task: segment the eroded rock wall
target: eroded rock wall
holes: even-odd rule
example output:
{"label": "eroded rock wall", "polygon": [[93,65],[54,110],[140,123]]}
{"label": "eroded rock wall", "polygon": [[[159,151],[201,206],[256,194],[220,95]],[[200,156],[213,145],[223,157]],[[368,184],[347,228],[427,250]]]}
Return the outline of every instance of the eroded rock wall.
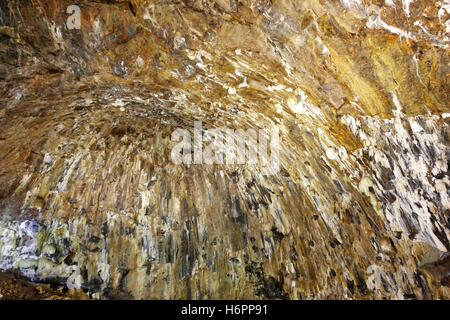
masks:
{"label": "eroded rock wall", "polygon": [[[0,210],[0,269],[18,270],[34,281],[47,280],[86,290],[101,298],[205,299],[212,298],[340,299],[361,298],[448,298],[449,203],[448,148],[448,31],[449,3],[445,1],[10,1],[0,3]],[[176,165],[170,158],[172,132],[178,128],[192,129],[195,121],[202,121],[204,128],[280,129],[280,173],[266,176],[258,165]],[[80,30],[67,28],[67,6],[78,4],[81,14]]]}

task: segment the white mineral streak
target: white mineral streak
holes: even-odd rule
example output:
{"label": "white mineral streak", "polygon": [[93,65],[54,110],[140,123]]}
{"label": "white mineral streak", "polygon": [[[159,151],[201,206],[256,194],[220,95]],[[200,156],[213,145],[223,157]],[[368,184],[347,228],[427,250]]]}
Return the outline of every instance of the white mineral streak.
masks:
{"label": "white mineral streak", "polygon": [[382,21],[379,15],[378,14],[374,14],[367,19],[366,26],[370,29],[378,29],[380,28],[385,29],[391,32],[392,33],[408,39],[416,40],[416,38],[410,31],[406,31],[401,29],[394,26],[389,25]]}
{"label": "white mineral streak", "polygon": [[437,2],[436,6],[440,6],[438,13],[440,23],[445,26],[447,34],[448,33],[450,32],[450,19],[448,19],[445,21],[443,21],[443,19],[444,15],[449,14],[450,14],[450,1],[448,0],[446,0],[442,2]]}
{"label": "white mineral streak", "polygon": [[393,0],[385,0],[385,4],[391,6],[391,7],[395,7],[395,2],[394,4]]}
{"label": "white mineral streak", "polygon": [[413,1],[414,3],[414,0],[402,0],[403,7],[403,11],[404,10],[407,17],[410,17],[410,6]]}
{"label": "white mineral streak", "polygon": [[[391,181],[393,189],[389,191],[395,194],[397,200],[392,203],[386,203],[380,214],[384,214],[388,219],[391,230],[410,232],[412,224],[418,233],[414,241],[422,241],[442,251],[447,251],[445,247],[435,234],[432,216],[435,215],[436,210],[441,211],[450,209],[450,201],[448,191],[450,184],[448,176],[440,179],[430,176],[446,172],[447,156],[448,148],[443,137],[432,132],[447,124],[442,123],[439,116],[421,116],[410,118],[402,117],[401,106],[394,94],[392,98],[397,109],[393,111],[396,117],[392,119],[381,120],[376,117],[362,117],[360,121],[348,115],[344,116],[342,121],[355,135],[359,136],[364,145],[362,149],[352,152],[352,156],[357,157],[363,153],[367,153],[373,160],[370,165],[373,173],[364,168],[358,168],[366,174],[361,180],[358,187],[362,192],[370,197],[372,201],[383,201],[382,192],[383,188],[380,183],[379,174],[383,168],[392,170],[393,177]],[[414,152],[415,147],[421,150],[420,155]],[[369,186],[375,190],[375,196],[369,190]],[[443,208],[436,208],[436,203],[441,203]],[[413,186],[413,180],[418,182],[418,186]],[[388,159],[399,159],[393,162]],[[407,124],[411,131],[407,131]],[[405,215],[409,217],[406,222]],[[448,238],[449,233],[445,230]]]}
{"label": "white mineral streak", "polygon": [[416,67],[416,74],[421,84],[424,85],[420,76],[419,69],[419,65],[418,60],[416,54],[413,56],[413,60]]}
{"label": "white mineral streak", "polygon": [[356,8],[362,4],[362,0],[341,0],[341,2],[345,7],[350,8]]}
{"label": "white mineral streak", "polygon": [[321,109],[309,102],[305,92],[298,87],[295,91],[295,95],[290,95],[287,100],[287,104],[294,113],[302,115],[306,115],[312,119],[319,119],[323,120],[323,115]]}

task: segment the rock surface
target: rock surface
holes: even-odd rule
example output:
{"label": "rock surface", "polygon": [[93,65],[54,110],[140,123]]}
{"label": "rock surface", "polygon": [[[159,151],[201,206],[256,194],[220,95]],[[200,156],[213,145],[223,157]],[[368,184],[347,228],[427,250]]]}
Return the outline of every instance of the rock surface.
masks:
{"label": "rock surface", "polygon": [[0,300],[88,300],[90,297],[80,289],[68,290],[63,286],[53,289],[50,284],[39,284],[31,283],[13,274],[0,272]]}
{"label": "rock surface", "polygon": [[[450,297],[448,255],[450,247],[449,142],[449,1],[320,0],[114,1],[4,1],[0,4],[0,270],[18,270],[33,281],[49,280],[75,290],[80,288],[100,298],[169,299],[446,299]],[[171,134],[178,128],[192,129],[195,121],[202,121],[204,128],[280,129],[280,173],[266,176],[258,165],[176,165],[170,160]],[[69,29],[67,7],[76,4],[81,10],[81,28]]]}

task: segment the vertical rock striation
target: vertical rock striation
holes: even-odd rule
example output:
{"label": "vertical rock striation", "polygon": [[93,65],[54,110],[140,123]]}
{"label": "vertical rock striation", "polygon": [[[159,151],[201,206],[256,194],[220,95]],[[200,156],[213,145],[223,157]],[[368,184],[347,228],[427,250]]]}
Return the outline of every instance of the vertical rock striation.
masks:
{"label": "vertical rock striation", "polygon": [[[87,291],[96,298],[175,299],[449,299],[450,216],[448,58],[450,2],[444,1],[219,0],[215,1],[71,1],[9,0],[0,2],[0,270],[18,270],[33,281],[56,283]],[[171,160],[172,134],[179,127],[193,132],[194,121],[202,121],[204,130],[216,128],[280,130],[280,172],[268,176],[260,165],[176,164]],[[80,7],[81,28],[68,28],[71,4]]]}

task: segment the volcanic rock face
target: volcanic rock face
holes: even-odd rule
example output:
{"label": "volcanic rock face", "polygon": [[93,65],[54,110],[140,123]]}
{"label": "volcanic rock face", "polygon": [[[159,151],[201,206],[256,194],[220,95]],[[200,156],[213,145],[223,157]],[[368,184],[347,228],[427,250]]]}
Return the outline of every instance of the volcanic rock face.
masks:
{"label": "volcanic rock face", "polygon": [[[448,298],[450,233],[448,96],[450,1],[314,0],[52,1],[4,0],[0,4],[0,270],[18,270],[33,281],[55,282],[76,289],[81,288],[99,298],[172,299],[246,298],[253,299]],[[204,130],[215,128],[279,130],[279,170],[268,175],[259,164],[176,164],[171,158],[173,132],[181,128],[193,133],[194,121],[201,122]]]}

